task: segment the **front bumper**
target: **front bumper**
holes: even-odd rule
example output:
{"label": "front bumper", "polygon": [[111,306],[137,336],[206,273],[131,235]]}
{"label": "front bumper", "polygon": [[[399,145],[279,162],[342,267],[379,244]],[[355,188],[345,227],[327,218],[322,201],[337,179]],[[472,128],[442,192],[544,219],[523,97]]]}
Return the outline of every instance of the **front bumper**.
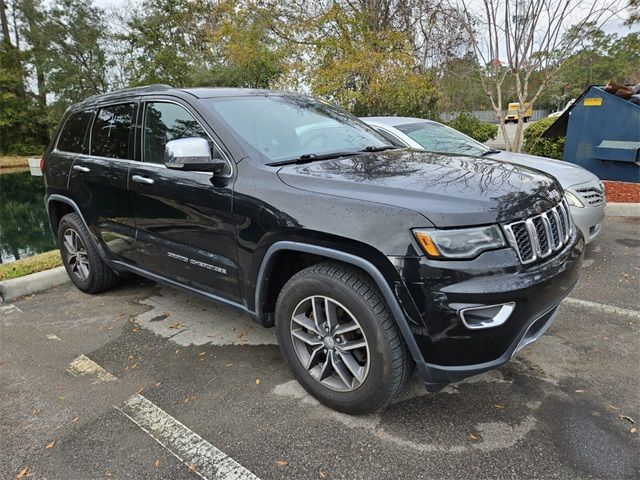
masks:
{"label": "front bumper", "polygon": [[594,240],[599,234],[601,230],[605,215],[606,204],[604,204],[597,206],[592,206],[588,205],[583,208],[570,207],[571,214],[575,225],[581,232],[584,238],[586,244],[587,244]]}
{"label": "front bumper", "polygon": [[[552,257],[535,264],[523,265],[518,261],[515,251],[509,248],[484,253],[475,259],[467,261],[435,261],[426,257],[398,258],[392,259],[403,281],[396,291],[411,325],[411,330],[422,355],[417,361],[417,366],[428,389],[435,392],[448,384],[498,367],[508,362],[515,352],[538,338],[554,320],[559,304],[576,284],[583,256],[584,242],[581,235],[575,234],[573,238],[565,248]],[[475,306],[504,304],[515,301],[515,308],[505,323],[496,327],[477,330],[470,329],[465,326],[459,314],[462,309]]]}

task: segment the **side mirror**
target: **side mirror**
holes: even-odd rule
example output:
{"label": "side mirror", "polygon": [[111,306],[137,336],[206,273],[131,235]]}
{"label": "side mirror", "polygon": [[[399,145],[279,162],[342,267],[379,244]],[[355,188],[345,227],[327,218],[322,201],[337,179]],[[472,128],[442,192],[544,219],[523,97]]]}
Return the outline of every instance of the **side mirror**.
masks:
{"label": "side mirror", "polygon": [[166,168],[187,171],[205,171],[217,174],[222,172],[225,165],[225,161],[221,159],[212,159],[210,151],[209,143],[205,138],[199,137],[190,137],[169,141],[165,146],[165,164]]}

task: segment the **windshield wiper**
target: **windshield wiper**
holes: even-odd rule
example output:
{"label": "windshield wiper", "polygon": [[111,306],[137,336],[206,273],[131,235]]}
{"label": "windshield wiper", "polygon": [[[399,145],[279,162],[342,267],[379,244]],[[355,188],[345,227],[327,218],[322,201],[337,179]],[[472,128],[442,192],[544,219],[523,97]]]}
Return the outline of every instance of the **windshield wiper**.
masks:
{"label": "windshield wiper", "polygon": [[499,153],[502,151],[494,149],[490,149],[490,150],[485,151],[479,155],[482,157],[483,157]]}
{"label": "windshield wiper", "polygon": [[398,147],[386,145],[387,146],[378,146],[380,147],[372,146],[368,146],[363,149],[362,148],[362,152],[379,152],[388,150],[393,149],[397,149]]}
{"label": "windshield wiper", "polygon": [[325,154],[316,154],[312,153],[308,154],[304,154],[297,158],[273,162],[265,164],[268,166],[280,166],[296,164],[303,164],[321,160],[333,159],[342,157],[358,155],[360,152],[349,151],[347,152],[336,152]]}

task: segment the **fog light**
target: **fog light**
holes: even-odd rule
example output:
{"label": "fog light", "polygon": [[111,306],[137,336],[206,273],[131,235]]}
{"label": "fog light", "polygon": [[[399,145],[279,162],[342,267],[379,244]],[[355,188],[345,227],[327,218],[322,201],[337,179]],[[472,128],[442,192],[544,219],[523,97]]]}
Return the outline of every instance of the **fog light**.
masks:
{"label": "fog light", "polygon": [[459,311],[459,315],[464,325],[468,328],[474,330],[492,328],[499,326],[505,323],[515,308],[515,302],[508,303],[464,308]]}

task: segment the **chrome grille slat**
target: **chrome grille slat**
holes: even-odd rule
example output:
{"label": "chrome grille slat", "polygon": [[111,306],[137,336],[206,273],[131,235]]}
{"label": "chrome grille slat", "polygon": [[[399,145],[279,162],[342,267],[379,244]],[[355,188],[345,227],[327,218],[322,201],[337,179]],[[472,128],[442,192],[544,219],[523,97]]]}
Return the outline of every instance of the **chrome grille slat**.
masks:
{"label": "chrome grille slat", "polygon": [[515,249],[522,264],[528,264],[540,259],[548,258],[552,253],[560,250],[568,241],[571,236],[572,228],[572,222],[568,207],[564,201],[551,209],[533,217],[511,223],[503,226],[508,243]]}
{"label": "chrome grille slat", "polygon": [[585,187],[587,188],[576,189],[576,191],[589,205],[594,206],[598,206],[604,204],[604,192],[594,187]]}

